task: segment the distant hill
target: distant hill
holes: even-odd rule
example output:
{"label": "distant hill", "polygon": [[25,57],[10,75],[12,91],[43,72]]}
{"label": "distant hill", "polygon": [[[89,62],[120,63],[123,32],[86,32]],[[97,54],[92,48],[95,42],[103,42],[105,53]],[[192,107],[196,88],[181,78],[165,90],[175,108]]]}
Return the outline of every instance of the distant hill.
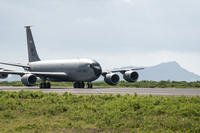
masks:
{"label": "distant hill", "polygon": [[195,81],[200,80],[200,76],[189,71],[183,68],[176,62],[170,62],[166,63],[162,63],[158,65],[150,67],[148,67],[141,71],[138,71],[140,75],[139,81],[140,80],[148,80],[159,81],[163,80],[180,81]]}
{"label": "distant hill", "polygon": [[[169,62],[167,63],[161,63],[161,64],[149,67],[145,67],[145,69],[143,70],[138,71],[138,72],[140,75],[139,80],[148,80],[159,81],[163,80],[180,81],[195,81],[200,80],[200,76],[189,71],[183,68],[176,62]],[[10,75],[7,79],[1,80],[0,81],[18,81],[20,80],[20,76],[18,76]],[[123,80],[123,78],[121,74],[118,75],[120,75],[120,79]],[[125,68],[135,68],[130,66],[128,67],[122,67]],[[98,81],[99,81],[103,80],[102,76]]]}
{"label": "distant hill", "polygon": [[[161,80],[168,81],[166,80],[175,81],[186,81],[190,82],[191,81],[195,81],[200,80],[200,76],[189,71],[181,67],[178,63],[174,61],[175,62],[171,62],[163,63],[153,66],[149,67],[145,67],[145,69],[143,70],[138,71],[139,75],[139,81],[144,80],[161,81]],[[126,68],[130,69],[131,68],[136,68],[132,66],[127,66],[129,67],[123,67],[121,68]],[[119,75],[121,80],[123,80],[123,77],[120,73]],[[103,78],[98,79],[101,80],[103,80]]]}

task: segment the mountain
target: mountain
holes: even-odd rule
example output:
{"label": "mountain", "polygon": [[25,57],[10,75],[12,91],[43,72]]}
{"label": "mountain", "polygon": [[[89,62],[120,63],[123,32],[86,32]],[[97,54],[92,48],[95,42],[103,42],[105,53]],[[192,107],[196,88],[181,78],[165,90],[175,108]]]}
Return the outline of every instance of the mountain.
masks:
{"label": "mountain", "polygon": [[180,81],[195,81],[200,80],[200,76],[189,71],[183,68],[176,62],[170,62],[166,63],[162,63],[158,65],[150,67],[146,67],[144,70],[138,71],[140,75],[139,81],[140,80],[148,80],[159,81],[163,80]]}
{"label": "mountain", "polygon": [[[146,69],[137,71],[139,74],[139,81],[144,80],[161,81],[161,80],[168,81],[166,80],[175,81],[188,81],[188,82],[192,81],[196,81],[200,80],[200,76],[189,71],[181,67],[178,63],[174,61],[175,62],[171,62],[163,63],[153,66],[149,67],[143,67]],[[116,68],[116,70],[119,69],[126,69],[137,68],[139,67],[127,66],[129,67]],[[124,80],[122,74],[118,73],[120,77],[121,80]],[[97,80],[100,81],[104,80],[103,79],[103,77],[101,77]]]}

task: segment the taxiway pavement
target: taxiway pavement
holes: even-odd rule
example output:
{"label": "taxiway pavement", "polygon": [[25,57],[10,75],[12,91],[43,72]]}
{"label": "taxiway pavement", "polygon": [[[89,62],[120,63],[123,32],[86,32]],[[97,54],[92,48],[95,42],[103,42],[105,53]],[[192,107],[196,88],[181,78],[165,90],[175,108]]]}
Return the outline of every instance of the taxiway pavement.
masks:
{"label": "taxiway pavement", "polygon": [[77,89],[67,88],[69,89],[64,88],[60,88],[44,89],[40,89],[36,87],[28,87],[30,88],[24,87],[7,87],[1,86],[0,89],[0,91],[19,91],[23,90],[34,91],[41,91],[45,93],[57,93],[61,94],[66,92],[74,94],[97,94],[95,95],[102,94],[121,94],[123,95],[128,94],[132,95],[136,94],[141,95],[153,95],[170,96],[200,96],[200,89],[196,89],[186,88],[182,89],[178,88],[103,88],[85,89]]}

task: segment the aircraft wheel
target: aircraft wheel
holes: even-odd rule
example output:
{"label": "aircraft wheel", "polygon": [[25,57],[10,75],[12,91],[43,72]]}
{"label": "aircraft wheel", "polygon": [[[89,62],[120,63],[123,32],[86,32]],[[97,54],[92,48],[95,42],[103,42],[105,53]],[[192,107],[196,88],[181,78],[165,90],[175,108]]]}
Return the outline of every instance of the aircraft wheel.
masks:
{"label": "aircraft wheel", "polygon": [[73,87],[76,88],[84,88],[85,87],[85,83],[83,82],[74,82]]}
{"label": "aircraft wheel", "polygon": [[80,83],[80,88],[85,88],[85,83],[83,82]]}
{"label": "aircraft wheel", "polygon": [[41,82],[39,87],[40,87],[41,90],[43,88],[43,84]]}
{"label": "aircraft wheel", "polygon": [[93,86],[91,82],[88,82],[87,84],[87,88],[93,88]]}
{"label": "aircraft wheel", "polygon": [[78,88],[78,86],[77,82],[74,82],[73,86],[74,88]]}
{"label": "aircraft wheel", "polygon": [[50,82],[47,82],[46,84],[46,88],[51,88],[51,86]]}
{"label": "aircraft wheel", "polygon": [[40,83],[40,89],[46,88],[46,84],[44,83]]}
{"label": "aircraft wheel", "polygon": [[41,89],[44,88],[44,89],[47,88],[51,88],[51,86],[50,82],[45,83],[47,82],[43,83],[40,83],[40,87]]}

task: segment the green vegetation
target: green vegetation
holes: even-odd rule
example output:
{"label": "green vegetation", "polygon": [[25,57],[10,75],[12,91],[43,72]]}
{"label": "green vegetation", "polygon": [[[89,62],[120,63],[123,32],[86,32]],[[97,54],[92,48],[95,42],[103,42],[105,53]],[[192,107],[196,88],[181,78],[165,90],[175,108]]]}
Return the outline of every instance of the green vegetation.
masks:
{"label": "green vegetation", "polygon": [[67,93],[61,95],[50,93],[46,94],[41,92],[31,92],[27,91],[13,92],[8,92],[0,91],[0,132],[92,132],[96,131],[101,132],[200,132],[200,97],[181,97],[147,96],[127,95],[123,96],[119,95],[74,95]]}
{"label": "green vegetation", "polygon": [[[161,82],[153,81],[141,81],[133,83],[129,83],[124,81],[122,81],[116,86],[114,86],[114,87],[118,87],[139,88],[200,88],[200,81],[193,82],[179,81],[159,81]],[[61,82],[54,82],[51,84],[55,87],[71,87],[74,85],[71,83]],[[23,86],[21,82],[19,81],[15,82],[0,82],[0,86]],[[104,82],[94,82],[94,88],[109,88],[113,87],[109,85]]]}
{"label": "green vegetation", "polygon": [[[127,82],[123,81],[122,81],[115,87],[119,87],[136,88],[200,88],[200,81],[193,82],[179,81],[159,81],[161,82],[153,81],[140,81],[132,83]],[[94,85],[96,87],[114,87],[108,85],[104,82],[95,82]]]}

